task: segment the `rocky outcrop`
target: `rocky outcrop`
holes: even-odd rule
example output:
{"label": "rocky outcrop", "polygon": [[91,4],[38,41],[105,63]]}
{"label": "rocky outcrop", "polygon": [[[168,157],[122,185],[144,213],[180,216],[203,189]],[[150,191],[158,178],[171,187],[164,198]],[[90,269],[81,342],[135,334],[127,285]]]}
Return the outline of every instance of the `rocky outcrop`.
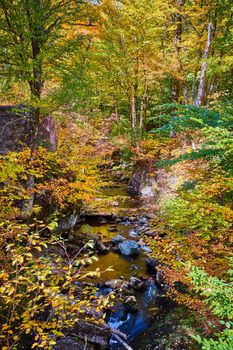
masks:
{"label": "rocky outcrop", "polygon": [[66,232],[70,231],[77,223],[80,217],[80,208],[77,207],[77,208],[72,211],[69,215],[67,214],[64,218],[59,220],[58,223],[57,227],[54,228],[53,231],[54,234]]}
{"label": "rocky outcrop", "polygon": [[[25,147],[30,147],[35,136],[35,132],[36,132],[33,120],[32,108],[22,105],[17,106],[0,106],[0,154],[5,154],[8,152],[21,150]],[[50,151],[55,151],[57,147],[57,138],[54,120],[53,118],[48,116],[44,118],[40,125],[39,124],[37,139],[38,144],[46,148]]]}
{"label": "rocky outcrop", "polygon": [[50,116],[48,116],[44,118],[39,126],[38,135],[38,141],[39,145],[45,148],[49,151],[56,151],[58,143],[58,140],[54,118]]}
{"label": "rocky outcrop", "polygon": [[22,148],[31,144],[32,138],[33,129],[32,116],[30,109],[27,109],[23,106],[0,106],[0,153],[5,154],[10,151],[16,151],[22,149]]}
{"label": "rocky outcrop", "polygon": [[101,350],[107,349],[109,344],[110,336],[110,331],[108,327],[100,326],[96,324],[83,321],[77,321],[72,330],[70,330],[68,335],[61,338],[57,340],[57,344],[53,348],[53,350],[80,350],[78,349],[94,350],[97,348]]}
{"label": "rocky outcrop", "polygon": [[141,160],[137,160],[134,167],[133,172],[128,184],[128,192],[137,195],[141,195],[147,197],[154,197],[156,194],[156,184],[155,179],[153,179],[150,175],[152,168],[149,160],[147,159],[139,159]]}
{"label": "rocky outcrop", "polygon": [[75,324],[73,328],[73,333],[77,334],[78,338],[86,340],[88,342],[101,346],[102,349],[107,348],[109,343],[110,337],[110,330],[106,327],[97,325],[97,324],[86,322],[80,320],[75,323]]}
{"label": "rocky outcrop", "polygon": [[79,339],[76,337],[66,336],[68,337],[63,337],[57,341],[57,343],[53,348],[53,350],[73,350],[82,349],[91,350],[95,350],[95,346],[96,345],[88,343],[88,345],[85,340]]}
{"label": "rocky outcrop", "polygon": [[147,160],[141,159],[143,160],[137,160],[134,167],[132,176],[128,184],[128,191],[133,194],[137,194],[136,195],[140,194],[141,187],[144,182],[145,182],[149,172],[149,165]]}

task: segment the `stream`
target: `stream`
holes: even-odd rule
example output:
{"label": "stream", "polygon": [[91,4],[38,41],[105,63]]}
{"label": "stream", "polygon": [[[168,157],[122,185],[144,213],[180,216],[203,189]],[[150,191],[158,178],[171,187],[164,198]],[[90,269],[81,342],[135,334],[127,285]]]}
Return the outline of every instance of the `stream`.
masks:
{"label": "stream", "polygon": [[[127,343],[135,350],[149,349],[158,350],[183,350],[181,349],[194,350],[199,348],[190,343],[190,338],[185,334],[184,329],[192,325],[193,319],[192,314],[184,307],[176,304],[171,300],[166,297],[163,288],[157,283],[155,269],[152,268],[147,257],[151,250],[142,242],[142,236],[149,228],[149,219],[146,212],[154,199],[148,198],[132,197],[122,188],[103,192],[106,197],[119,194],[125,196],[124,200],[119,201],[117,208],[109,206],[107,211],[114,212],[113,220],[100,215],[85,217],[85,221],[77,229],[79,233],[87,232],[91,235],[100,237],[102,243],[108,247],[110,241],[110,247],[108,252],[98,256],[98,261],[93,262],[90,269],[94,270],[99,267],[100,271],[105,271],[107,267],[112,267],[112,269],[101,274],[100,278],[92,280],[98,288],[100,294],[106,295],[114,289],[113,284],[133,280],[133,277],[143,282],[143,288],[131,288],[128,292],[128,297],[135,301],[133,307],[128,307],[123,301],[107,317],[107,321],[110,327],[120,331],[127,335]],[[128,256],[121,253],[111,242],[120,235],[124,238],[124,242],[133,241],[138,245],[140,253],[133,256]],[[116,350],[125,349],[112,335],[109,346],[109,350]]]}

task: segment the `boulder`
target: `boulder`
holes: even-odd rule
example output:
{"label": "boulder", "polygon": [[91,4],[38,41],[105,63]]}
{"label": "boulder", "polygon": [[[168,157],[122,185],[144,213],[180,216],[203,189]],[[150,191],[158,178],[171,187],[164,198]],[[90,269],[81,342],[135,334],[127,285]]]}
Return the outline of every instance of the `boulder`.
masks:
{"label": "boulder", "polygon": [[70,215],[68,215],[64,218],[58,221],[58,223],[57,227],[54,228],[52,232],[55,234],[60,233],[66,232],[72,229],[76,225],[78,221],[80,216],[79,215],[79,210],[75,209],[74,209]]}
{"label": "boulder", "polygon": [[154,274],[158,273],[157,272],[158,261],[156,259],[149,257],[147,257],[146,262],[147,268],[149,273]]}
{"label": "boulder", "polygon": [[158,192],[158,188],[156,180],[150,175],[149,174],[144,184],[143,183],[140,190],[140,194],[144,197],[153,197],[157,196]]}
{"label": "boulder", "polygon": [[[110,339],[110,331],[108,327],[103,325],[103,326],[98,325],[90,322],[86,322],[81,320],[78,320],[73,327],[72,332],[73,333],[79,338],[85,340],[89,343],[89,342],[94,344],[102,348],[108,348],[109,343]],[[76,348],[79,349],[81,348]]]}
{"label": "boulder", "polygon": [[33,124],[32,109],[28,108],[22,105],[20,106],[0,106],[0,127],[1,131],[0,136],[0,154],[6,154],[7,152],[18,151],[32,144],[32,136],[35,130]]}
{"label": "boulder", "polygon": [[124,241],[120,243],[118,247],[121,254],[130,257],[134,257],[140,254],[140,249],[138,243],[132,240],[124,240]]}
{"label": "boulder", "polygon": [[98,222],[99,223],[106,223],[115,219],[114,214],[110,212],[104,212],[94,211],[90,208],[82,208],[81,217],[83,219],[87,221],[92,220],[96,222],[97,220]]}
{"label": "boulder", "polygon": [[[28,106],[22,105],[15,106],[0,106],[0,128],[2,132],[0,134],[0,154],[5,154],[10,151],[17,151],[21,150],[25,147],[30,147],[32,144],[36,130],[35,129],[33,114],[33,108]],[[53,118],[48,116],[44,118],[39,126],[37,141],[38,143],[50,151],[55,151],[57,147],[57,137],[56,132],[55,123]]]}
{"label": "boulder", "polygon": [[131,177],[129,181],[127,189],[128,189],[128,192],[134,194],[139,195],[142,187],[145,183],[149,173],[150,167],[149,161],[145,159],[140,159],[138,160],[137,160],[134,166],[133,172]]}
{"label": "boulder", "polygon": [[38,134],[39,144],[43,147],[47,149],[49,151],[56,151],[58,143],[58,139],[56,131],[55,123],[54,118],[50,117],[52,116],[48,116],[44,118],[39,126],[38,130]]}
{"label": "boulder", "polygon": [[129,295],[124,298],[124,302],[123,303],[127,311],[132,313],[133,312],[137,312],[138,310],[136,297],[133,295]]}
{"label": "boulder", "polygon": [[127,239],[121,235],[116,235],[115,237],[111,238],[110,243],[114,244],[112,245],[116,245],[120,243],[121,243]]}
{"label": "boulder", "polygon": [[105,282],[105,286],[106,286],[114,290],[115,289],[121,288],[124,284],[126,287],[126,282],[122,279],[113,279],[115,280],[110,280]]}
{"label": "boulder", "polygon": [[81,339],[76,338],[78,337],[65,336],[56,341],[58,342],[56,344],[53,348],[53,350],[73,350],[82,349],[91,350],[95,350],[95,345],[93,344],[87,343],[85,340]]}
{"label": "boulder", "polygon": [[135,164],[133,171],[127,187],[129,193],[131,193],[137,195],[141,195],[144,197],[154,197],[156,196],[158,191],[157,184],[155,180],[151,175],[152,167],[151,162],[147,159],[138,159]]}
{"label": "boulder", "polygon": [[101,241],[97,241],[95,246],[98,251],[98,253],[104,255],[108,253],[109,252],[109,248],[105,246],[105,244]]}
{"label": "boulder", "polygon": [[129,280],[129,287],[130,287],[136,290],[142,290],[144,287],[144,281],[143,281],[136,277],[132,276],[131,276]]}

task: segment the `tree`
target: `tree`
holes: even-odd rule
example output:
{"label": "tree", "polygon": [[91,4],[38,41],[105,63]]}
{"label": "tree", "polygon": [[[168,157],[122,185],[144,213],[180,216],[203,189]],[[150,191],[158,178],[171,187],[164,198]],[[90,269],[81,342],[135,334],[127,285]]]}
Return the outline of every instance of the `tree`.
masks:
{"label": "tree", "polygon": [[98,88],[101,83],[100,91],[107,91],[113,96],[114,104],[119,106],[123,102],[127,107],[127,111],[130,116],[132,139],[135,140],[140,134],[145,125],[145,118],[151,91],[156,85],[162,74],[161,66],[162,56],[161,46],[165,28],[165,21],[167,14],[168,8],[167,4],[159,0],[155,2],[150,0],[137,1],[124,1],[122,4],[114,1],[103,1],[100,11],[102,30],[102,34],[97,44],[97,49],[96,62],[99,67],[98,74]]}
{"label": "tree", "polygon": [[1,78],[11,81],[17,81],[28,84],[30,93],[30,104],[34,107],[34,122],[36,128],[39,122],[41,99],[46,80],[51,79],[55,69],[64,57],[69,52],[68,47],[64,48],[67,41],[65,38],[70,25],[74,25],[74,33],[78,36],[77,28],[78,24],[77,20],[81,18],[80,14],[85,4],[80,0],[18,0],[14,1],[6,0],[0,0],[0,29],[1,37],[0,42],[2,48],[0,63],[0,72]]}

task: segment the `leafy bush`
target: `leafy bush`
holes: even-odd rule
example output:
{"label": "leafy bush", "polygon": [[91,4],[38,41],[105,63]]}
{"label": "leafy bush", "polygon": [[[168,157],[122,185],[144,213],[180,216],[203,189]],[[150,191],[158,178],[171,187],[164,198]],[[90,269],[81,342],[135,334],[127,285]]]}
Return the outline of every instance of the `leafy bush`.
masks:
{"label": "leafy bush", "polygon": [[[93,243],[88,243],[76,254],[69,254],[64,240],[57,237],[41,238],[40,231],[44,229],[43,223],[37,222],[30,226],[33,232],[28,231],[27,225],[11,225],[7,227],[1,226],[1,234],[6,235],[6,230],[15,232],[14,239],[8,240],[1,239],[1,245],[5,252],[5,258],[0,275],[1,281],[0,291],[1,295],[0,310],[1,329],[0,338],[2,349],[17,349],[25,336],[29,335],[30,348],[42,348],[51,349],[56,342],[56,338],[62,335],[64,330],[72,327],[75,322],[80,319],[96,322],[103,322],[103,314],[95,320],[94,313],[95,308],[101,309],[107,304],[108,298],[95,297],[96,290],[92,288],[83,288],[78,285],[85,277],[99,275],[100,271],[82,271],[83,266],[92,262],[97,257],[87,254],[88,248],[93,248]],[[82,251],[87,253],[83,256],[79,255]]]}
{"label": "leafy bush", "polygon": [[222,280],[215,277],[209,276],[205,273],[203,269],[193,267],[189,275],[192,279],[195,289],[201,296],[203,296],[210,307],[213,313],[221,319],[220,323],[222,330],[215,332],[214,338],[203,338],[199,336],[194,337],[198,342],[201,346],[202,350],[233,350],[233,258],[230,258],[230,268],[228,271],[228,280]]}

